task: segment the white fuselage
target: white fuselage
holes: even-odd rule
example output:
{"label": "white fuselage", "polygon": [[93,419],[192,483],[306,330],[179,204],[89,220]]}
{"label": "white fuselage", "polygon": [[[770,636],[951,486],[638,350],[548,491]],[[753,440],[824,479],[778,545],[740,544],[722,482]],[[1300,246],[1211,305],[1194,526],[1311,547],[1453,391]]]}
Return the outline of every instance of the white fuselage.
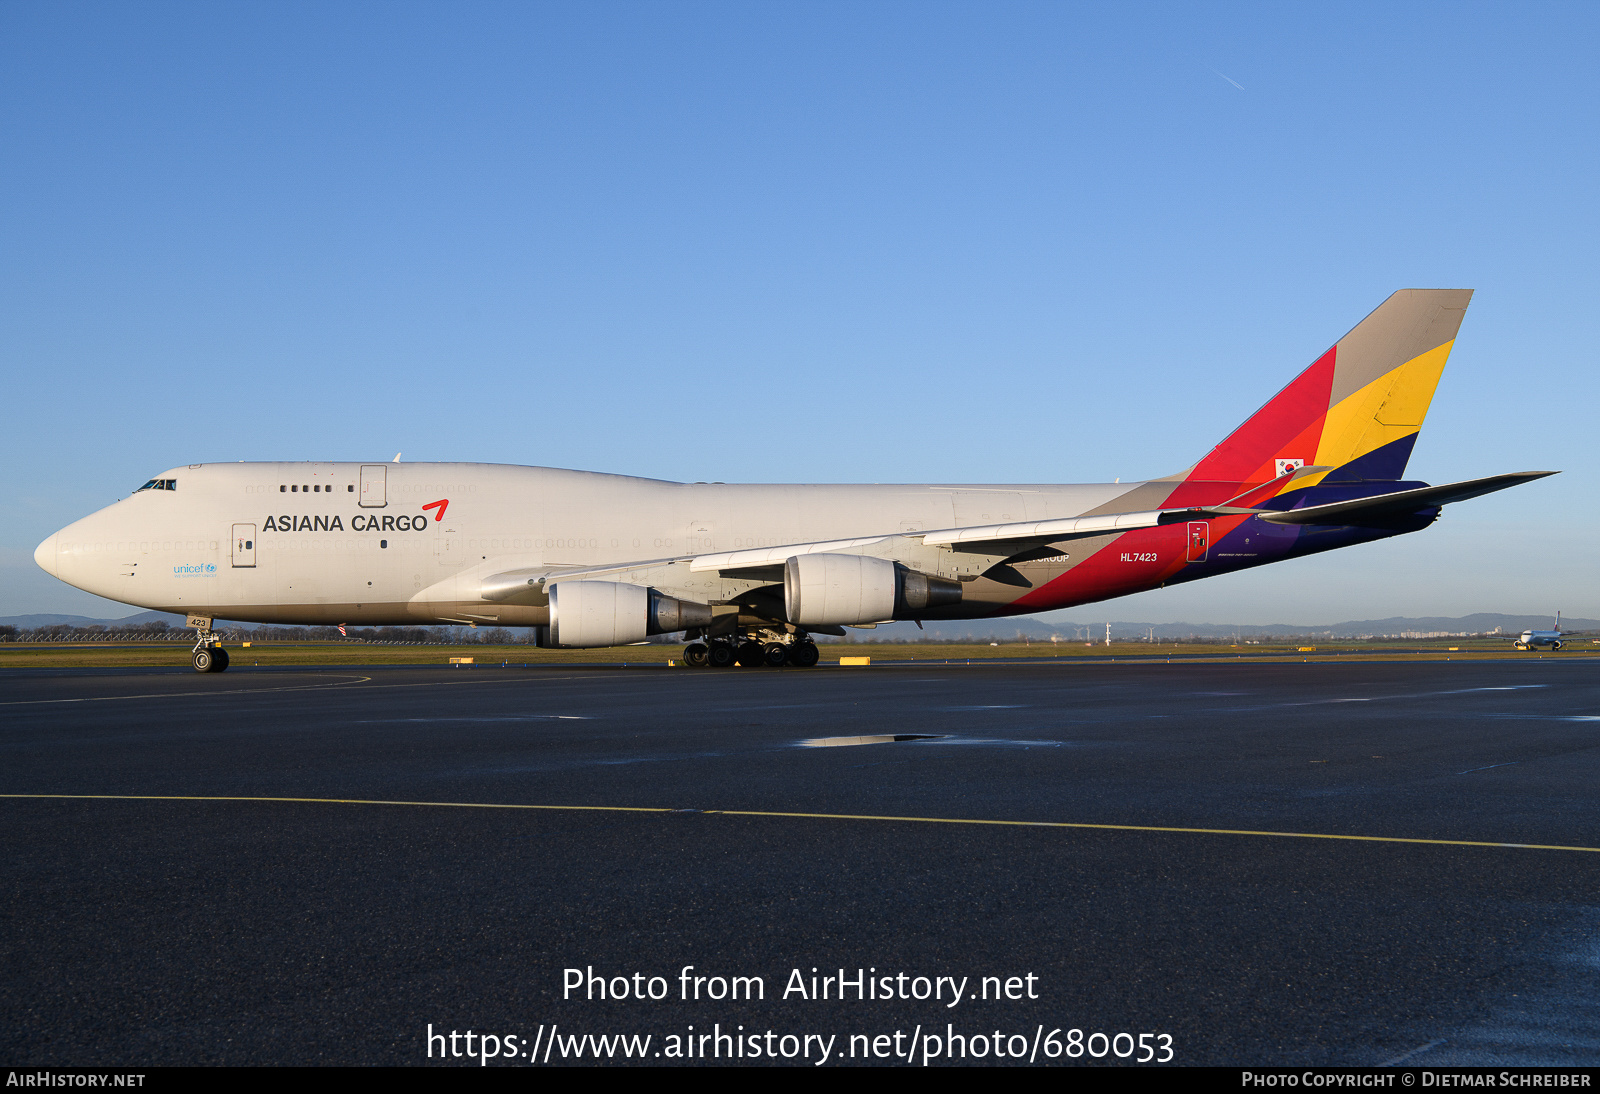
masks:
{"label": "white fuselage", "polygon": [[[980,524],[1076,516],[1110,504],[1139,485],[1017,486],[684,484],[624,476],[521,466],[470,464],[237,463],[183,466],[163,473],[160,488],[144,489],[67,527],[41,544],[34,557],[44,569],[79,588],[135,606],[256,622],[400,624],[426,622],[464,622],[530,625],[547,622],[547,602],[538,591],[493,601],[484,595],[487,579],[510,572],[532,574],[637,563],[626,577],[688,600],[719,603],[765,582],[689,571],[687,556],[847,537],[896,535]],[[1025,589],[977,576],[994,561],[940,553],[917,564],[966,580],[964,602],[949,615],[979,616],[1000,612]],[[1024,564],[1034,586],[1062,571],[1065,558]]]}

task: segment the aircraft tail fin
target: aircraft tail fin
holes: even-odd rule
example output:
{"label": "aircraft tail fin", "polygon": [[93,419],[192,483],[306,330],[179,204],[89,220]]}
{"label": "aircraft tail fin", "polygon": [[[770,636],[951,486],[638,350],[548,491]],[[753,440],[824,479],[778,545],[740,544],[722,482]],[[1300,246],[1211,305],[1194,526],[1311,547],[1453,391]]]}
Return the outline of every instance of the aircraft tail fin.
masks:
{"label": "aircraft tail fin", "polygon": [[1186,482],[1226,482],[1245,487],[1272,482],[1298,467],[1320,465],[1329,470],[1291,480],[1295,490],[1325,482],[1393,481],[1401,478],[1473,291],[1469,290],[1407,289],[1394,293],[1182,477]]}

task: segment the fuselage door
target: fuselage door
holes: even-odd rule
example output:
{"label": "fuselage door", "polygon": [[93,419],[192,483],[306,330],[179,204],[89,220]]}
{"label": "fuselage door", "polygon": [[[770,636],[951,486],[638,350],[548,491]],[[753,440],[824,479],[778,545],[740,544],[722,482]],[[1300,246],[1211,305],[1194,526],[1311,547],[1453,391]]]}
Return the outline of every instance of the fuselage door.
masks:
{"label": "fuselage door", "polygon": [[256,566],[256,524],[233,524],[232,529],[233,535],[232,566],[236,568],[250,568]]}
{"label": "fuselage door", "polygon": [[1209,546],[1209,523],[1204,521],[1188,523],[1187,553],[1186,561],[1192,563],[1206,561]]}
{"label": "fuselage door", "polygon": [[441,525],[436,533],[435,544],[435,556],[440,565],[454,569],[461,569],[465,564],[464,539],[458,531]]}
{"label": "fuselage door", "polygon": [[714,551],[714,524],[707,520],[694,520],[689,523],[686,533],[685,550],[692,553],[709,552]]}
{"label": "fuselage door", "polygon": [[362,465],[358,506],[366,508],[380,508],[386,506],[386,477],[387,465]]}
{"label": "fuselage door", "polygon": [[1023,521],[1027,516],[1022,493],[1014,491],[984,490],[957,490],[953,495],[955,527],[967,527],[1016,522]]}

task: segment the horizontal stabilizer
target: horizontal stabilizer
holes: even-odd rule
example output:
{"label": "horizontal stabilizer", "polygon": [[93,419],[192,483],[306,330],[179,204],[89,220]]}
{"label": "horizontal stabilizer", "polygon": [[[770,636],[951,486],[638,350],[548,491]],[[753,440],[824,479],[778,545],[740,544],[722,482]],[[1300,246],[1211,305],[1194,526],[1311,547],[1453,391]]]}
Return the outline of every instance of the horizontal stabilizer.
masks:
{"label": "horizontal stabilizer", "polygon": [[1423,509],[1471,499],[1558,473],[1548,471],[1512,473],[1452,484],[1419,488],[1381,495],[1278,512],[1257,512],[1258,518],[1269,523],[1292,525],[1322,524],[1327,525],[1358,524],[1401,516]]}

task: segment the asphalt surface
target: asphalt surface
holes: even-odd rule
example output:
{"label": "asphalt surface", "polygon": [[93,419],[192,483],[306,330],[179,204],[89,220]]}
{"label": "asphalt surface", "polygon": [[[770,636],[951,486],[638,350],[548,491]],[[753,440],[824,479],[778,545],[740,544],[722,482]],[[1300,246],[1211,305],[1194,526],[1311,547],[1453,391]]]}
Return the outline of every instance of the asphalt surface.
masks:
{"label": "asphalt surface", "polygon": [[[571,1058],[570,1035],[650,1034],[646,1063],[673,1063],[671,1036],[740,1034],[755,1041],[701,1042],[706,1053],[795,1048],[793,1063],[816,1062],[831,1035],[829,1064],[921,1060],[952,1028],[1012,1062],[1118,1063],[1117,1055],[1048,1058],[1072,1031],[1168,1035],[1176,1064],[1600,1063],[1600,853],[1502,844],[1600,848],[1600,667],[1552,655],[1499,662],[983,665],[790,671],[537,668],[170,671],[19,671],[0,676],[0,793],[174,798],[0,798],[0,1056],[7,1064],[428,1063],[432,1031],[490,1033],[520,1061]],[[910,993],[918,976],[967,978],[963,1000],[935,999],[809,999],[784,988],[859,968]],[[566,968],[661,979],[662,1000],[562,998]],[[762,977],[765,999],[681,1000],[681,968],[697,977]],[[811,738],[926,735],[933,739],[805,748]],[[1129,828],[956,823],[886,818],[1052,822]],[[366,802],[593,807],[509,809]],[[466,1042],[432,1042],[433,1062]],[[1382,838],[1293,838],[1270,832]]]}

